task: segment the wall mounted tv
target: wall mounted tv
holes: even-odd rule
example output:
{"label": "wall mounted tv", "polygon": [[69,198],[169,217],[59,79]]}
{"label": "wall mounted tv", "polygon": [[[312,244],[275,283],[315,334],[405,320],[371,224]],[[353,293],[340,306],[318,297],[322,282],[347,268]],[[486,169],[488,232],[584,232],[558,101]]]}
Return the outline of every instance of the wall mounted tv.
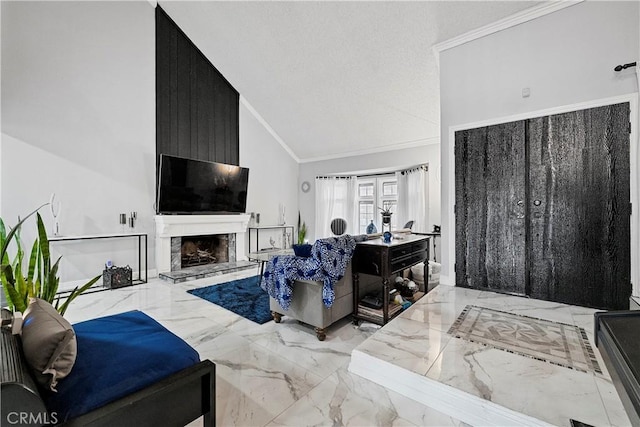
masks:
{"label": "wall mounted tv", "polygon": [[160,158],[157,201],[157,214],[217,214],[244,213],[246,209],[247,192],[249,169],[233,165],[190,159],[161,154]]}

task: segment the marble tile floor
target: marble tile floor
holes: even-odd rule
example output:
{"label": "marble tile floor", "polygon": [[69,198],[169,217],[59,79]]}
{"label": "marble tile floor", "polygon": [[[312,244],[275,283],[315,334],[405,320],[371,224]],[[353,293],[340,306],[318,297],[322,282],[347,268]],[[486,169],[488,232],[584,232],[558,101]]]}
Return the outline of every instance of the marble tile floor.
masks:
{"label": "marble tile floor", "polygon": [[[83,295],[72,303],[65,317],[72,323],[135,309],[144,311],[193,346],[203,358],[216,362],[216,420],[218,426],[414,426],[465,426],[454,416],[449,416],[348,371],[351,352],[380,328],[370,324],[364,324],[357,328],[347,318],[331,326],[325,342],[318,341],[312,328],[284,318],[281,324],[270,322],[259,325],[195,296],[188,294],[187,290],[258,274],[256,268],[220,276],[172,284],[154,278],[146,284]],[[202,425],[198,419],[188,427]]]}
{"label": "marble tile floor", "polygon": [[[440,285],[395,319],[357,346],[352,353],[349,371],[456,418],[471,425],[547,425],[570,426],[570,418],[595,426],[626,426],[630,424],[600,355],[595,346],[593,334],[593,313],[598,310],[487,292]],[[455,337],[447,333],[466,306],[475,306],[577,326],[584,328],[603,373],[583,372]]]}
{"label": "marble tile floor", "polygon": [[[597,350],[596,356],[604,372],[600,374],[585,373],[451,337],[447,332],[464,308],[473,305],[580,326],[585,329],[593,347],[593,310],[584,308],[497,294],[443,286],[437,288],[383,328],[366,323],[357,329],[346,319],[332,326],[325,342],[318,341],[312,328],[287,319],[280,325],[270,322],[258,325],[206,301],[188,294],[185,290],[255,275],[258,268],[221,276],[172,284],[154,278],[147,284],[84,295],[74,301],[66,315],[71,323],[134,309],[142,310],[188,342],[204,357],[212,360],[217,364],[216,411],[217,425],[266,426],[339,425],[365,426],[550,425],[569,426],[569,417],[597,426],[623,426],[630,425]],[[437,392],[425,398],[425,390]]]}

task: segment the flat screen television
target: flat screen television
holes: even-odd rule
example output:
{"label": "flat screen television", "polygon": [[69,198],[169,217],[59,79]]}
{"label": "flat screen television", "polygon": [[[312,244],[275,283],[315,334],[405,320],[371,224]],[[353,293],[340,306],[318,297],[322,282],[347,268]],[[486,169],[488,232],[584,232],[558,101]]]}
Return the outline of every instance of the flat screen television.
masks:
{"label": "flat screen television", "polygon": [[196,160],[161,154],[160,159],[156,210],[158,214],[217,214],[244,213],[246,210],[247,192],[249,169],[233,165],[206,161]]}

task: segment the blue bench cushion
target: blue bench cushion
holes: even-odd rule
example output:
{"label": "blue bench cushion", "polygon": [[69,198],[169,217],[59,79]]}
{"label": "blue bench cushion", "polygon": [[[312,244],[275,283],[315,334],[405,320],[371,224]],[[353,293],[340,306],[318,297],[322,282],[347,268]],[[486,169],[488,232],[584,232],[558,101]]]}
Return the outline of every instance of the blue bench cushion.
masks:
{"label": "blue bench cushion", "polygon": [[44,402],[50,412],[56,412],[59,422],[65,422],[146,387],[179,371],[200,362],[198,353],[184,341],[169,331],[152,318],[139,311],[132,311],[78,323],[73,326],[76,334],[78,352],[75,364],[70,374],[58,383],[57,393],[43,391]]}

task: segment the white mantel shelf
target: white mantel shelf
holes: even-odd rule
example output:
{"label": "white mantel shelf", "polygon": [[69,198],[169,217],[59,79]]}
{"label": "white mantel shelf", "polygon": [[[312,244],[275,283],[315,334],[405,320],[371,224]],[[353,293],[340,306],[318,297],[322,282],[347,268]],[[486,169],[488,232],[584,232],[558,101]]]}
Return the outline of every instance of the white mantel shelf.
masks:
{"label": "white mantel shelf", "polygon": [[238,214],[234,215],[155,215],[156,229],[156,237],[167,237],[184,236],[206,234],[231,233],[246,232],[250,216],[249,214]]}
{"label": "white mantel shelf", "polygon": [[158,273],[171,271],[171,237],[223,234],[236,234],[236,260],[246,260],[245,251],[245,236],[250,218],[250,214],[231,214],[227,215],[155,215],[156,231],[156,261]]}

